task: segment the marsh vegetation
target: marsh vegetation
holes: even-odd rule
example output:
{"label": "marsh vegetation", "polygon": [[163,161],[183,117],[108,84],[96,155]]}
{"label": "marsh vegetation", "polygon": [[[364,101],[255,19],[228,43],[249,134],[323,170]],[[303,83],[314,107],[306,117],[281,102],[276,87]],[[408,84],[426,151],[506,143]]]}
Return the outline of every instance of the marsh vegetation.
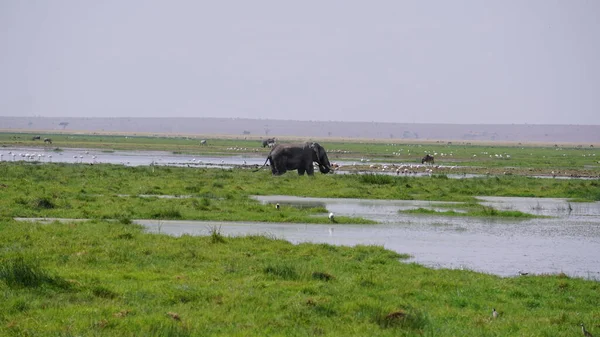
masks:
{"label": "marsh vegetation", "polygon": [[[217,227],[210,236],[200,237],[185,236],[177,237],[145,233],[136,225],[99,221],[77,223],[26,224],[3,219],[0,223],[2,253],[0,263],[0,291],[4,300],[0,303],[0,334],[10,336],[102,335],[107,336],[256,336],[273,335],[376,336],[533,335],[571,336],[577,333],[579,321],[593,322],[598,313],[599,283],[570,278],[564,275],[504,278],[467,271],[430,269],[414,264],[400,263],[403,256],[375,246],[341,247],[324,244],[293,244],[274,238],[254,236],[232,238],[220,236]],[[500,317],[492,319],[492,307],[500,311]]]}
{"label": "marsh vegetation", "polygon": [[[472,173],[476,174],[575,177],[600,177],[600,151],[594,147],[572,144],[509,144],[505,143],[425,142],[408,141],[403,143],[392,143],[381,141],[323,139],[318,141],[326,148],[330,161],[339,161],[354,162],[360,170],[369,169],[371,165],[377,166],[377,170],[381,170],[382,164],[401,163],[419,165],[424,155],[429,154],[435,157],[436,168],[434,174],[455,174]],[[245,137],[215,138],[179,136],[94,135],[80,134],[45,134],[53,139],[53,145],[44,144],[32,139],[36,134],[20,133],[0,133],[0,143],[4,147],[35,147],[59,150],[63,148],[92,148],[106,151],[123,150],[156,151],[166,151],[176,154],[223,156],[245,154],[265,158],[270,148],[263,148],[260,138],[249,139]],[[290,142],[300,140],[288,137],[279,141]],[[205,145],[199,144],[202,139],[208,140]],[[354,170],[347,165],[345,169]]]}
{"label": "marsh vegetation", "polygon": [[[433,269],[401,261],[408,257],[376,246],[339,247],[326,244],[293,244],[268,236],[226,237],[216,225],[203,237],[148,234],[131,219],[181,219],[313,223],[329,223],[324,207],[279,207],[255,201],[251,195],[286,195],[319,197],[418,200],[464,202],[464,212],[478,212],[475,196],[518,196],[570,198],[582,201],[600,201],[599,180],[541,179],[515,174],[456,180],[439,174],[428,177],[361,175],[318,175],[308,178],[291,173],[275,178],[267,171],[253,172],[245,168],[219,169],[176,167],[130,167],[102,164],[93,165],[2,161],[0,171],[0,335],[15,336],[97,336],[263,336],[267,335],[380,336],[450,336],[493,335],[570,336],[579,332],[579,322],[585,322],[592,333],[596,333],[592,324],[599,314],[599,283],[569,277],[563,274],[505,278],[468,271]],[[149,149],[201,153],[226,153],[229,146],[252,147],[239,140],[209,140],[204,148],[187,139],[154,139],[150,137],[122,137],[51,135],[54,147],[94,147],[109,151],[123,148],[141,150]],[[487,169],[513,167],[546,171],[555,166],[563,170],[589,170],[596,175],[598,168],[585,168],[591,156],[588,149],[562,149],[532,148],[510,148],[511,158],[476,161]],[[391,154],[389,144],[335,143],[326,145],[333,162],[336,157],[359,161],[368,157],[373,163],[413,157]],[[489,152],[491,148],[457,147],[451,149],[454,165],[474,165],[473,152]],[[42,224],[17,222],[14,217],[83,218],[92,221]],[[432,151],[447,144],[409,145],[411,150]],[[335,217],[339,223],[373,223],[365,218]],[[484,216],[507,216],[483,207]],[[6,133],[1,144],[28,146],[32,144],[8,142]],[[492,308],[501,314],[493,319]]]}

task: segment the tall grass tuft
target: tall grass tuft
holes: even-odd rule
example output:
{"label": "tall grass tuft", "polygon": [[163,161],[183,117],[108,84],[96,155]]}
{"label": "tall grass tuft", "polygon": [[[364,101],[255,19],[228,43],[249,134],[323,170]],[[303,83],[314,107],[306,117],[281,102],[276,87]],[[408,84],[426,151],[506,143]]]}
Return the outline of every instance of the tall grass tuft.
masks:
{"label": "tall grass tuft", "polygon": [[225,238],[221,233],[221,226],[215,226],[217,225],[209,227],[210,238],[210,242],[214,244],[219,243],[225,243]]}
{"label": "tall grass tuft", "polygon": [[372,174],[363,174],[365,175],[360,175],[358,179],[360,183],[368,184],[381,185],[393,185],[394,183],[394,178],[390,176],[386,175]]}
{"label": "tall grass tuft", "polygon": [[27,262],[21,257],[14,258],[16,259],[2,261],[0,264],[0,280],[2,280],[10,287],[19,287],[36,288],[46,284],[47,285],[63,288],[69,288],[69,283],[61,278],[52,276],[33,263]]}
{"label": "tall grass tuft", "polygon": [[165,209],[161,209],[154,211],[150,216],[154,219],[182,219],[183,216],[179,210],[172,207],[171,208]]}
{"label": "tall grass tuft", "polygon": [[324,272],[319,272],[317,271],[312,273],[312,278],[318,280],[326,281],[330,281],[334,279],[335,277],[332,275],[328,273]]}
{"label": "tall grass tuft", "polygon": [[192,336],[192,334],[187,327],[176,323],[156,323],[149,327],[149,331],[144,332],[143,335],[151,337],[185,337]]}
{"label": "tall grass tuft", "polygon": [[95,286],[92,290],[93,295],[100,298],[109,299],[113,299],[118,297],[119,295],[113,291],[105,287],[101,286]]}
{"label": "tall grass tuft", "polygon": [[299,278],[299,276],[296,269],[292,266],[280,264],[278,265],[270,265],[264,268],[263,271],[266,274],[276,276],[286,280],[295,280]]}
{"label": "tall grass tuft", "polygon": [[397,328],[417,330],[422,331],[428,324],[428,320],[427,316],[419,311],[415,310],[406,311],[404,310],[398,310],[392,312],[386,313],[381,311],[376,314],[374,320],[380,327],[385,328]]}
{"label": "tall grass tuft", "polygon": [[33,204],[34,208],[41,209],[51,209],[55,208],[55,206],[53,202],[49,199],[44,197],[43,198],[39,198],[34,200]]}

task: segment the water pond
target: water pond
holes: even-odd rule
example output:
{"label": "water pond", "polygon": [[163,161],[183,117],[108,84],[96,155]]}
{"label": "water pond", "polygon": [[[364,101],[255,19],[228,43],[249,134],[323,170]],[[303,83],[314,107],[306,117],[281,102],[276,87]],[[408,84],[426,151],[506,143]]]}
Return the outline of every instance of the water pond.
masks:
{"label": "water pond", "polygon": [[224,235],[231,236],[260,234],[284,239],[293,243],[308,242],[351,246],[359,244],[378,245],[402,253],[407,253],[413,256],[409,261],[436,268],[467,269],[504,276],[516,276],[519,270],[533,274],[556,273],[562,272],[571,276],[600,280],[600,203],[571,203],[563,199],[517,198],[482,198],[480,202],[499,209],[511,209],[552,217],[527,219],[457,217],[401,214],[398,210],[422,207],[437,209],[437,203],[425,201],[393,201],[349,199],[304,198],[284,196],[260,196],[254,197],[264,203],[280,203],[281,207],[323,206],[336,215],[358,216],[379,221],[378,225],[349,225],[335,223],[324,225],[265,223],[174,221],[136,220],[150,231],[176,235],[207,235],[216,225]]}

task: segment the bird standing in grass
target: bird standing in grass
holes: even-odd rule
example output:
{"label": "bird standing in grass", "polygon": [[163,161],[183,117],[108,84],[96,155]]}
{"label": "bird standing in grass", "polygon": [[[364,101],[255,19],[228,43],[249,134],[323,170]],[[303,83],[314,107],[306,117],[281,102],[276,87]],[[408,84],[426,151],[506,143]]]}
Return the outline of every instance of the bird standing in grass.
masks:
{"label": "bird standing in grass", "polygon": [[581,329],[582,327],[582,332],[585,337],[593,337],[593,335],[585,329],[584,323],[580,323]]}
{"label": "bird standing in grass", "polygon": [[499,315],[498,313],[495,309],[494,307],[492,311],[492,316],[494,319],[498,317]]}
{"label": "bird standing in grass", "polygon": [[278,202],[275,207],[277,207],[275,208],[279,210],[280,209],[280,205]]}
{"label": "bird standing in grass", "polygon": [[335,222],[335,218],[333,213],[329,213],[328,219],[329,217],[330,221]]}

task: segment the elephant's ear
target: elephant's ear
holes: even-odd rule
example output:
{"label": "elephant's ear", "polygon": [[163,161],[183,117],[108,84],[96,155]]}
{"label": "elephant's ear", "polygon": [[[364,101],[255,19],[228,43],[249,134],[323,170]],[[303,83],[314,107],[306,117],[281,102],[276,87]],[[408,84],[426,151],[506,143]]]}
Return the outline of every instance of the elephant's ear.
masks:
{"label": "elephant's ear", "polygon": [[318,150],[318,146],[314,146],[317,144],[315,142],[311,142],[309,146],[313,151],[313,161],[317,161],[318,163],[318,154],[319,156]]}
{"label": "elephant's ear", "polygon": [[314,142],[311,145],[312,150],[313,148],[313,160],[317,162],[318,164],[322,164],[321,161],[322,156],[321,149],[322,149],[320,145],[318,143]]}

